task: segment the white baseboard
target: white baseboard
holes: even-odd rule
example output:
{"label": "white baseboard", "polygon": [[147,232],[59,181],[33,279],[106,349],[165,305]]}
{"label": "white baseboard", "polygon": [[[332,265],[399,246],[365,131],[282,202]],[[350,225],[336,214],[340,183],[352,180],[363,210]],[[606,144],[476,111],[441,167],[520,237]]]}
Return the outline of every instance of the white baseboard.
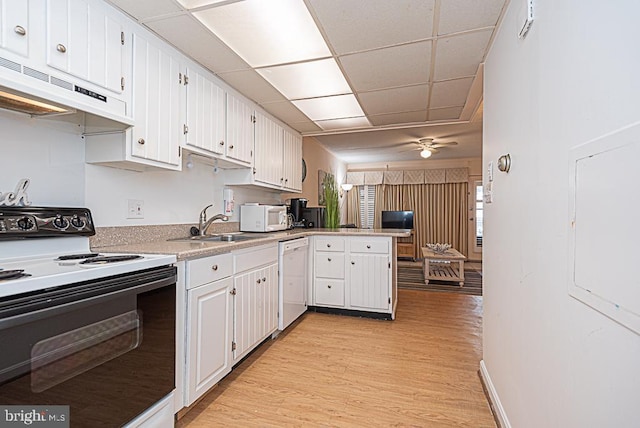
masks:
{"label": "white baseboard", "polygon": [[508,419],[499,397],[485,365],[484,360],[480,360],[480,375],[484,383],[490,399],[492,407],[495,413],[495,416],[501,428],[511,428],[511,425]]}

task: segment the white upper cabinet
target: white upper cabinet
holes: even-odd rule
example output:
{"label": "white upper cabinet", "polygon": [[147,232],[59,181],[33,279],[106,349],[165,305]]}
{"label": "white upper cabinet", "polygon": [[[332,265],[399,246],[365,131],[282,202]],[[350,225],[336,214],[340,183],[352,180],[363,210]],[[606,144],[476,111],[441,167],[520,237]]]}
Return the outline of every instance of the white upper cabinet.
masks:
{"label": "white upper cabinet", "polygon": [[225,91],[204,73],[200,72],[194,68],[188,68],[187,73],[188,82],[186,86],[187,90],[187,103],[185,137],[186,144],[192,148],[201,149],[203,154],[225,155],[226,119]]}
{"label": "white upper cabinet", "polygon": [[283,187],[288,190],[300,192],[302,191],[302,137],[298,134],[296,134],[285,129],[284,132],[283,161],[283,172],[284,180]]}
{"label": "white upper cabinet", "polygon": [[256,112],[256,122],[255,151],[256,155],[255,164],[255,172],[254,179],[257,181],[281,187],[284,182],[282,163],[283,149],[283,128],[278,124],[259,112]]}
{"label": "white upper cabinet", "polygon": [[253,107],[235,95],[227,93],[227,138],[225,142],[226,148],[226,157],[236,160],[249,166],[253,165],[254,135],[254,122],[255,120]]}
{"label": "white upper cabinet", "polygon": [[134,94],[133,107],[135,123],[132,132],[132,154],[137,157],[162,163],[171,169],[181,169],[180,144],[183,137],[183,129],[185,102],[183,86],[184,80],[183,67],[181,63],[182,58],[167,50],[155,41],[135,33],[133,42],[134,62]]}
{"label": "white upper cabinet", "polygon": [[26,0],[0,0],[0,48],[25,57],[29,57],[29,42],[31,34],[31,26],[29,20],[29,9],[30,1]]}
{"label": "white upper cabinet", "polygon": [[47,48],[47,65],[120,94],[126,84],[123,70],[124,46],[126,39],[122,22],[110,13],[108,6],[102,2],[82,0],[47,0]]}

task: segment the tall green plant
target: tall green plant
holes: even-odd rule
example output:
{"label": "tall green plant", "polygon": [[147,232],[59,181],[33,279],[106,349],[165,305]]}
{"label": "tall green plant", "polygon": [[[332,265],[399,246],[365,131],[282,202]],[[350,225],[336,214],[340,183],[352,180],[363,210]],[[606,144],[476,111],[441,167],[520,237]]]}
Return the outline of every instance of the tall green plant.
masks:
{"label": "tall green plant", "polygon": [[325,227],[330,228],[338,228],[340,225],[340,210],[338,200],[338,193],[337,184],[334,175],[331,173],[327,173],[324,179],[323,184],[326,211],[325,214]]}

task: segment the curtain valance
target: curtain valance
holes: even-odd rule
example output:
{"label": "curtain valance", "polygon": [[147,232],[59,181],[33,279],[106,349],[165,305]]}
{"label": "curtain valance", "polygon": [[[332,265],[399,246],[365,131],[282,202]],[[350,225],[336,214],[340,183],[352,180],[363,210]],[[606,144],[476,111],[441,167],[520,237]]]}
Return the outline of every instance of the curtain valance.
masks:
{"label": "curtain valance", "polygon": [[432,184],[455,183],[468,182],[469,173],[467,167],[461,168],[433,169],[401,171],[403,170],[369,171],[348,171],[346,177],[346,183],[357,185],[376,185],[380,184],[393,185],[418,184]]}

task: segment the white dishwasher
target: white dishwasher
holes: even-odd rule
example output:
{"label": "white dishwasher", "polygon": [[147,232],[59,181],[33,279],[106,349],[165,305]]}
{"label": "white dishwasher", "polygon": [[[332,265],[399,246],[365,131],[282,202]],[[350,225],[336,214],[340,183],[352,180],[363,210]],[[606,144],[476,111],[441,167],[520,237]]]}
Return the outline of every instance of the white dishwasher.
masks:
{"label": "white dishwasher", "polygon": [[283,330],[307,310],[308,255],[309,239],[305,237],[279,243],[279,314],[278,329]]}

